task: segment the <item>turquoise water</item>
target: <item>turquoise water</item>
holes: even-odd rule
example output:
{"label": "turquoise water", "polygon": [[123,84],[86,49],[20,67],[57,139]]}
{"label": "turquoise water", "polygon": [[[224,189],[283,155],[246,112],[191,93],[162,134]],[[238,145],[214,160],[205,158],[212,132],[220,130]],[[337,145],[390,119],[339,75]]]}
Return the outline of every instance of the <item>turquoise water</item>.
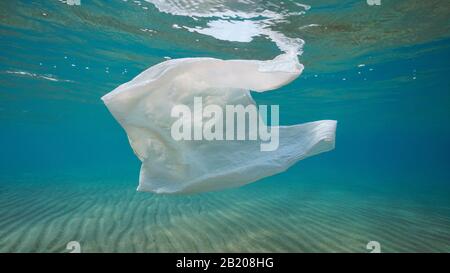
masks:
{"label": "turquoise water", "polygon": [[[143,1],[83,1],[78,5],[49,1],[1,1],[0,6],[0,144],[0,252],[67,252],[66,245],[69,241],[79,241],[83,252],[216,252],[220,251],[293,252],[368,252],[365,245],[370,241],[379,241],[382,252],[450,252],[450,173],[448,167],[450,128],[450,37],[449,26],[450,7],[446,1],[385,1],[379,6],[370,6],[364,1],[303,1],[310,9],[297,5],[297,1],[248,1],[250,6],[238,5],[231,1],[179,1],[179,6],[191,12],[189,16]],[[281,53],[275,42],[263,35],[252,37],[251,41],[232,41],[185,29],[205,26],[219,17],[204,3],[199,6],[207,10],[193,10],[191,3],[211,2],[220,12],[231,11],[238,14],[233,20],[244,20],[242,15],[266,10],[284,16],[269,27],[289,38],[301,38],[305,43],[299,59],[305,66],[303,74],[293,82],[273,92],[252,94],[258,104],[280,104],[280,124],[289,125],[324,119],[338,120],[335,150],[300,161],[285,172],[236,189],[192,195],[170,196],[136,192],[140,163],[129,146],[126,135],[99,98],[147,68],[169,58],[210,57],[225,59],[271,59]]]}

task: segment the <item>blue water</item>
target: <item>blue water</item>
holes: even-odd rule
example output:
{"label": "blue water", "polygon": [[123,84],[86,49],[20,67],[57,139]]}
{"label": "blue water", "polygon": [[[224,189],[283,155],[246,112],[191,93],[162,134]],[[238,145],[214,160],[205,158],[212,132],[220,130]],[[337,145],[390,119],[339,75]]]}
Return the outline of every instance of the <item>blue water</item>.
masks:
{"label": "blue water", "polygon": [[[450,176],[448,156],[450,149],[450,58],[449,5],[444,1],[383,1],[380,7],[369,6],[363,1],[303,1],[312,7],[299,17],[291,16],[276,25],[277,30],[289,37],[304,39],[305,44],[298,60],[306,66],[303,74],[293,82],[273,92],[252,94],[258,104],[280,104],[280,124],[287,125],[325,119],[338,120],[335,150],[300,161],[285,172],[236,189],[186,196],[166,196],[136,192],[140,163],[131,150],[125,132],[113,118],[99,98],[149,67],[170,58],[197,57],[212,57],[224,59],[270,59],[281,53],[273,42],[260,36],[249,42],[226,41],[172,26],[205,26],[209,19],[204,17],[193,18],[162,12],[149,2],[113,1],[81,1],[81,6],[71,6],[59,1],[1,1],[0,6],[0,201],[0,252],[65,252],[67,241],[79,241],[83,252],[231,251],[324,252],[368,252],[365,245],[372,240],[380,242],[382,252],[448,252],[450,248]],[[302,10],[291,1],[275,7],[255,1],[256,5],[265,5],[276,12]],[[309,23],[321,26],[300,29]],[[142,28],[157,30],[151,35]]]}

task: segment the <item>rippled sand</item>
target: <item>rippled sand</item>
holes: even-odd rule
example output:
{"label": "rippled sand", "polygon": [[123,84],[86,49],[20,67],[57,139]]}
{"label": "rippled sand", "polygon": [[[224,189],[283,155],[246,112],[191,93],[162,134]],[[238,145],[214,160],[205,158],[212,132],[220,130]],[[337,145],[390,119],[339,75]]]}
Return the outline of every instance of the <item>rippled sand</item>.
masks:
{"label": "rippled sand", "polygon": [[67,252],[66,245],[69,241],[80,241],[82,252],[368,252],[365,245],[372,240],[380,242],[382,252],[445,252],[450,250],[450,208],[419,206],[413,202],[392,199],[375,194],[368,195],[349,189],[326,189],[312,186],[284,185],[278,188],[272,183],[262,182],[239,189],[191,196],[161,196],[135,191],[133,183],[128,181],[117,182],[86,181],[74,183],[56,180],[38,185],[35,181],[24,181],[16,183],[4,183],[0,187],[0,252]]}

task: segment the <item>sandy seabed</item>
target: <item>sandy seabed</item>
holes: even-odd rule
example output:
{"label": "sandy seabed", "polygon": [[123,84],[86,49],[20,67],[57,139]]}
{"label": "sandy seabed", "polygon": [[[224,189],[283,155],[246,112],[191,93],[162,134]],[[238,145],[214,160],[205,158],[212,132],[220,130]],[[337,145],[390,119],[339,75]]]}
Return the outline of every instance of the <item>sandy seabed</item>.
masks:
{"label": "sandy seabed", "polygon": [[194,195],[157,195],[135,191],[133,181],[90,181],[76,182],[55,180],[42,183],[30,181],[0,183],[0,252],[68,252],[65,245],[70,241],[79,241],[82,252],[369,252],[366,248],[367,243],[374,240],[380,242],[382,252],[448,252],[450,248],[450,208],[443,206],[420,205],[412,200],[396,200],[377,193],[367,194],[344,188],[327,189],[309,184],[286,183],[277,187],[275,183],[260,182],[237,189]]}

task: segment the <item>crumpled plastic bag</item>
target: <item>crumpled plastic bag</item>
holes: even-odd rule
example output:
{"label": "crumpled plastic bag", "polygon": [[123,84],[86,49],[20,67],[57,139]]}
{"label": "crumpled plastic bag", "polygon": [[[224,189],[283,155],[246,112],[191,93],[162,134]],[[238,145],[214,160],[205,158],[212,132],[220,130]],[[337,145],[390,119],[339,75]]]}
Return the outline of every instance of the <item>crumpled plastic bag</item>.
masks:
{"label": "crumpled plastic bag", "polygon": [[279,147],[273,151],[261,151],[260,147],[261,141],[191,140],[175,140],[171,135],[171,127],[175,119],[171,115],[172,106],[182,104],[193,106],[193,97],[202,97],[204,106],[214,104],[222,106],[239,104],[244,105],[255,104],[249,90],[260,92],[276,89],[290,82],[299,76],[303,69],[296,56],[284,54],[268,61],[246,60],[224,60],[209,58],[189,58],[169,60],[149,68],[130,81],[121,85],[101,98],[111,113],[127,133],[131,147],[142,162],[138,190],[159,193],[192,193],[217,190],[244,185],[274,174],[282,172],[301,159],[333,149],[335,144],[336,120],[325,120],[290,126],[279,126]]}

